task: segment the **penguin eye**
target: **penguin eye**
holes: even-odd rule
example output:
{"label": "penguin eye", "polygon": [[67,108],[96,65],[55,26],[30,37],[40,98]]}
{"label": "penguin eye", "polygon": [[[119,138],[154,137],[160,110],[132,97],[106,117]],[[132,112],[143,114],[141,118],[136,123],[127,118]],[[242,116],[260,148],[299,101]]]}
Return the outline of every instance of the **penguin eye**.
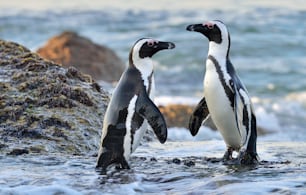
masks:
{"label": "penguin eye", "polygon": [[206,25],[208,29],[213,29],[214,28],[214,24],[210,22],[208,22],[204,25]]}
{"label": "penguin eye", "polygon": [[154,45],[154,42],[147,42],[147,44],[150,48],[151,47]]}
{"label": "penguin eye", "polygon": [[214,27],[214,25],[212,24],[206,26],[210,29],[213,29]]}

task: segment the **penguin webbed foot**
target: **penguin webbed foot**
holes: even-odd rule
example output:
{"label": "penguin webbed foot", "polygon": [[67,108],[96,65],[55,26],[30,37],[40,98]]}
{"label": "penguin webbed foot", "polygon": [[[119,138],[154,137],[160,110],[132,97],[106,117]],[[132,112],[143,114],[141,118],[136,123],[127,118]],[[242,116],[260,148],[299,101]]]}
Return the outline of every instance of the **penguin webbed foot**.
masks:
{"label": "penguin webbed foot", "polygon": [[228,165],[255,165],[259,163],[258,158],[256,153],[254,153],[246,151],[240,151],[237,157],[238,158],[233,158],[223,162],[225,163],[223,164]]}
{"label": "penguin webbed foot", "polygon": [[130,169],[130,167],[125,159],[124,159],[119,163],[121,164],[117,164],[115,168],[116,168],[116,170]]}
{"label": "penguin webbed foot", "polygon": [[251,165],[258,164],[259,162],[258,158],[257,153],[245,151],[241,151],[243,152],[240,152],[237,158],[241,165]]}
{"label": "penguin webbed foot", "polygon": [[235,149],[229,148],[228,148],[224,154],[223,159],[222,158],[223,162],[225,162],[233,160],[232,154],[234,150]]}
{"label": "penguin webbed foot", "polygon": [[117,170],[130,169],[129,165],[125,158],[123,156],[115,158],[113,158],[114,154],[106,152],[104,153],[103,153],[98,157],[98,161],[96,166],[96,170],[100,172],[101,175],[106,175],[108,167],[115,166],[114,168]]}
{"label": "penguin webbed foot", "polygon": [[96,171],[100,173],[100,175],[107,175],[107,168],[111,168],[109,169],[113,168],[111,167],[116,168],[114,169],[118,171],[123,170],[129,170],[130,168],[130,167],[126,161],[125,163],[121,163],[114,165],[115,164],[104,167],[96,167]]}
{"label": "penguin webbed foot", "polygon": [[233,160],[232,153],[233,153],[233,149],[232,148],[228,148],[224,154],[223,157],[219,158],[213,157],[207,158],[206,156],[205,160],[212,163],[217,163],[221,162],[225,163],[229,161]]}
{"label": "penguin webbed foot", "polygon": [[96,166],[95,171],[96,169],[96,173],[97,172],[101,175],[107,175],[107,167],[102,167]]}

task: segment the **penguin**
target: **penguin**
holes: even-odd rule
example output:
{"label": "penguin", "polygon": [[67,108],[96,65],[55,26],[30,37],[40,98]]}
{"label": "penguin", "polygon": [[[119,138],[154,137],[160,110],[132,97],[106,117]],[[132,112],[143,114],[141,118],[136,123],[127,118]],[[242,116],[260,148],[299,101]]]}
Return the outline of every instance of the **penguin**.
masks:
{"label": "penguin", "polygon": [[165,143],[167,136],[167,128],[165,120],[162,114],[152,100],[154,97],[155,86],[153,70],[153,62],[151,58],[154,54],[162,50],[168,49],[172,49],[176,46],[170,42],[164,42],[148,38],[140,38],[132,47],[129,54],[129,64],[127,68],[123,73],[114,91],[106,111],[104,119],[100,147],[96,167],[97,168],[102,168],[102,172],[106,172],[107,167],[112,164],[116,164],[118,169],[129,169],[128,159],[129,159],[131,153],[134,152],[137,147],[147,128],[152,128],[158,139],[161,143]]}
{"label": "penguin", "polygon": [[[209,45],[208,56],[206,60],[206,69],[203,83],[204,85],[204,96],[195,108],[189,120],[189,130],[194,137],[197,134],[200,127],[210,116],[212,120],[221,134],[225,142],[227,149],[222,159],[224,163],[235,164],[254,164],[258,163],[259,159],[256,148],[257,131],[256,124],[256,117],[254,113],[252,103],[246,88],[238,76],[233,65],[230,60],[229,54],[230,50],[230,34],[225,24],[218,20],[214,20],[201,24],[196,24],[188,25],[185,30],[199,32],[209,39]],[[234,159],[232,155],[233,151],[238,152],[238,156]]]}

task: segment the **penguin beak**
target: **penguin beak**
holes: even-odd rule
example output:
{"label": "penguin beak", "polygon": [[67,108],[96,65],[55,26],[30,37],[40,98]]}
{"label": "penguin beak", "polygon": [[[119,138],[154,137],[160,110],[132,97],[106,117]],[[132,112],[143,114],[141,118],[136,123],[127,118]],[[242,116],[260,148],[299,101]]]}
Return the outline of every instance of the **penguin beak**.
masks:
{"label": "penguin beak", "polygon": [[191,24],[193,25],[188,25],[186,29],[186,30],[191,31],[199,32],[203,34],[207,33],[207,31],[211,29],[206,25],[200,24]]}
{"label": "penguin beak", "polygon": [[165,42],[159,41],[157,45],[156,44],[156,49],[161,50],[167,49],[171,49],[175,48],[175,44],[171,42]]}

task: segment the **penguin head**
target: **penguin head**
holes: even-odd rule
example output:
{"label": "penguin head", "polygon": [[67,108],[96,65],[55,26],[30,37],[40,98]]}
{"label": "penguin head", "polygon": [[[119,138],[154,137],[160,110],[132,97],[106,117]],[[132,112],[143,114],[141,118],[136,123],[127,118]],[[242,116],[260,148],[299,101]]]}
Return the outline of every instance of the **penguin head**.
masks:
{"label": "penguin head", "polygon": [[218,20],[214,20],[201,24],[194,24],[187,26],[186,30],[198,32],[202,34],[208,38],[210,42],[214,42],[221,45],[224,40],[229,40],[229,34],[227,28],[224,23]]}
{"label": "penguin head", "polygon": [[137,41],[136,42],[132,48],[129,55],[129,62],[130,66],[133,66],[137,68],[142,73],[148,75],[146,74],[150,74],[153,70],[153,64],[151,58],[153,55],[159,51],[166,49],[172,49],[175,47],[174,43],[170,42],[164,42],[149,38],[142,38]]}
{"label": "penguin head", "polygon": [[175,47],[174,43],[168,42],[164,42],[156,40],[149,38],[141,38],[135,43],[131,51],[132,53],[132,57],[134,58],[138,58],[142,59],[146,58],[150,58],[156,53],[161,50],[168,49],[172,49]]}

